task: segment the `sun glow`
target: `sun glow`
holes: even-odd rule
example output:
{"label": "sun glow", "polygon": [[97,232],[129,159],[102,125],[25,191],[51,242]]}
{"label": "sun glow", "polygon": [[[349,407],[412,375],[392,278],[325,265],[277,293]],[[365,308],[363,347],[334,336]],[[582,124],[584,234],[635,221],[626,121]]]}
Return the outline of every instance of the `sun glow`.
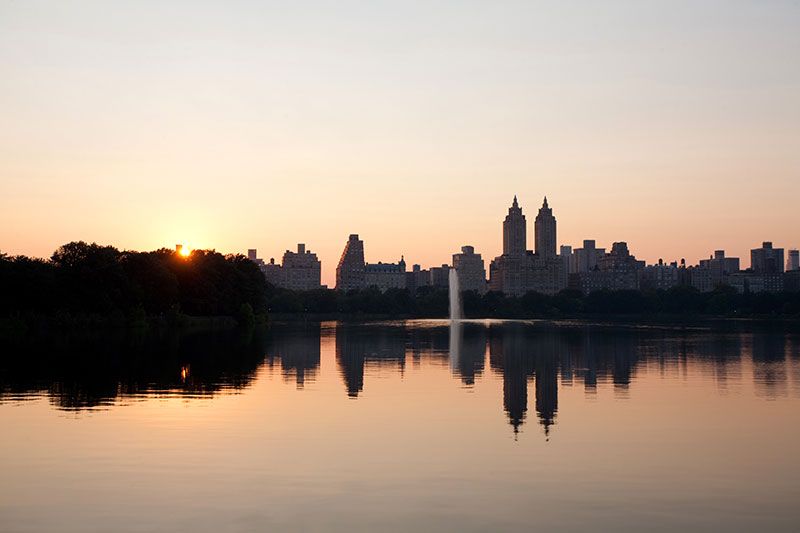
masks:
{"label": "sun glow", "polygon": [[180,256],[184,258],[188,258],[191,254],[192,250],[187,246],[180,244],[176,246],[176,251]]}

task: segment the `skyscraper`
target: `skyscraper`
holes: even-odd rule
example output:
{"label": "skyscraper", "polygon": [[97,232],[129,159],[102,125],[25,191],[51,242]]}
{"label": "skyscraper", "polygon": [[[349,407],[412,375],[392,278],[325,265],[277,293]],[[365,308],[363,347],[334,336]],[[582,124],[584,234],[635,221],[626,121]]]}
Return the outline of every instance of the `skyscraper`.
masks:
{"label": "skyscraper", "polygon": [[516,194],[503,224],[503,255],[510,256],[523,256],[526,252],[526,220],[518,204]]}
{"label": "skyscraper", "polygon": [[504,293],[511,296],[520,296],[530,291],[546,294],[554,294],[567,286],[567,271],[565,262],[556,255],[556,222],[546,201],[536,220],[537,253],[526,250],[526,237],[525,218],[515,196],[513,203],[503,223],[503,254],[495,258],[490,264],[490,290]]}
{"label": "skyscraper", "polygon": [[552,213],[552,209],[548,205],[546,196],[543,203],[535,220],[535,253],[545,259],[556,257],[556,220]]}
{"label": "skyscraper", "polygon": [[764,241],[761,248],[751,249],[751,267],[754,272],[760,274],[767,274],[782,273],[784,269],[784,248],[774,248],[772,242]]}
{"label": "skyscraper", "polygon": [[305,244],[301,243],[297,245],[297,252],[286,250],[280,265],[276,264],[273,257],[268,264],[259,264],[267,281],[275,286],[298,291],[314,290],[321,288],[321,263],[315,254],[305,248]]}
{"label": "skyscraper", "polygon": [[365,273],[364,244],[359,238],[358,234],[351,234],[347,243],[344,249],[336,270],[336,290],[344,290],[359,289],[365,287]]}

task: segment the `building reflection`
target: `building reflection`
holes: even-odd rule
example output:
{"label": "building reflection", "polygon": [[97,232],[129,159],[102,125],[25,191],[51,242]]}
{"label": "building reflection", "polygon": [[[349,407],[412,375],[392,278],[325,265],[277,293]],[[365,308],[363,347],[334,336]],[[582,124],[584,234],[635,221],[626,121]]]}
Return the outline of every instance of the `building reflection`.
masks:
{"label": "building reflection", "polygon": [[[594,395],[599,387],[611,388],[617,398],[628,399],[640,373],[680,376],[700,374],[723,393],[751,373],[756,396],[772,399],[800,393],[800,338],[796,334],[770,330],[685,329],[543,324],[518,322],[466,323],[456,326],[394,322],[375,324],[337,323],[324,329],[335,334],[335,367],[348,397],[358,399],[371,385],[365,382],[383,371],[405,376],[407,359],[413,362],[410,372],[442,370],[468,388],[479,386],[486,371],[488,349],[490,381],[496,376],[502,385],[502,413],[517,436],[530,422],[529,407],[547,437],[553,436],[558,420],[560,388],[581,387],[583,394]],[[298,389],[320,378],[322,326],[318,323],[276,324],[266,330],[201,332],[181,331],[126,332],[60,335],[0,341],[0,401],[35,394],[46,396],[59,409],[81,410],[112,404],[124,397],[144,395],[208,396],[249,387],[262,363],[280,368],[283,380],[295,382]]]}
{"label": "building reflection", "polygon": [[371,365],[396,369],[402,374],[405,368],[405,352],[406,330],[403,325],[396,325],[380,327],[339,323],[336,327],[336,337],[335,346],[337,363],[349,397],[355,398],[364,390],[364,375],[366,366]]}
{"label": "building reflection", "polygon": [[479,324],[465,323],[460,323],[449,326],[449,345],[448,350],[451,369],[453,373],[461,378],[463,384],[467,386],[473,386],[477,377],[482,374],[485,364],[487,341],[486,328]]}
{"label": "building reflection", "polygon": [[503,406],[516,435],[519,431],[521,425],[525,422],[528,408],[528,386],[532,379],[535,390],[535,408],[538,419],[547,435],[555,421],[558,405],[558,359],[560,355],[560,343],[553,332],[537,333],[521,324],[510,325],[494,326],[489,328],[490,362],[492,368],[503,376]]}
{"label": "building reflection", "polygon": [[300,325],[296,327],[284,328],[278,331],[270,330],[267,340],[267,361],[272,366],[277,358],[279,360],[284,381],[294,380],[298,389],[302,389],[307,381],[312,383],[315,379],[320,366],[321,352],[320,345],[321,325],[318,321]]}

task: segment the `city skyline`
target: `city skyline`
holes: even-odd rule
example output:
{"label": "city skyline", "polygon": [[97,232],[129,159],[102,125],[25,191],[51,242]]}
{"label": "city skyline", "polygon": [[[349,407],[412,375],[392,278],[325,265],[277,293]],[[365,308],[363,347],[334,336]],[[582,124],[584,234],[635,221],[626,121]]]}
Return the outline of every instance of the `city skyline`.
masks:
{"label": "city skyline", "polygon": [[590,238],[607,247],[622,239],[647,262],[684,257],[693,264],[717,247],[744,258],[751,247],[767,238],[787,248],[798,246],[796,224],[800,187],[797,125],[800,121],[800,67],[794,57],[800,46],[800,6],[790,4],[690,2],[659,5],[624,2],[586,8],[518,3],[482,6],[448,2],[425,8],[374,4],[283,6],[234,2],[221,6],[183,2],[145,6],[127,2],[67,4],[5,3],[0,8],[0,102],[5,116],[0,128],[0,249],[7,253],[48,257],[58,245],[75,240],[109,243],[127,249],[153,249],[178,243],[236,253],[256,246],[267,258],[304,241],[323,260],[323,283],[332,284],[343,236],[356,232],[370,244],[368,261],[405,254],[410,263],[442,265],[467,242],[489,259],[501,252],[495,221],[515,192],[530,209],[546,194],[559,213],[559,242],[576,244]]}
{"label": "city skyline", "polygon": [[259,265],[268,282],[277,287],[303,291],[327,287],[342,291],[374,287],[384,292],[390,289],[407,289],[414,295],[421,286],[447,288],[451,284],[449,270],[455,269],[461,291],[474,291],[481,295],[490,290],[517,298],[531,292],[552,296],[568,288],[587,294],[602,290],[665,290],[680,286],[691,287],[701,292],[711,292],[722,284],[742,293],[776,292],[797,290],[800,279],[800,260],[796,249],[787,250],[764,240],[759,248],[750,248],[750,267],[744,267],[739,257],[731,257],[725,250],[717,248],[704,259],[692,265],[683,258],[649,263],[636,257],[626,241],[613,241],[610,248],[598,247],[594,239],[584,239],[581,247],[557,243],[557,220],[546,196],[533,222],[533,249],[528,249],[527,218],[515,194],[502,225],[502,253],[486,263],[481,254],[468,244],[452,255],[452,262],[434,266],[415,264],[408,270],[403,253],[397,262],[386,261],[368,262],[364,242],[358,234],[350,234],[337,264],[335,285],[322,284],[320,259],[299,242],[296,253],[286,249],[281,263],[257,257],[257,249],[248,249],[248,257]]}
{"label": "city skyline", "polygon": [[[548,235],[547,240],[548,253],[555,253],[550,257],[560,257],[558,247],[566,247],[571,250],[577,250],[579,245],[587,240],[593,241],[599,244],[598,250],[603,252],[607,249],[611,249],[611,243],[621,242],[636,250],[641,259],[642,254],[627,241],[620,239],[613,239],[603,246],[604,242],[593,238],[585,238],[575,242],[563,242],[558,239],[555,233],[555,219],[553,215],[553,208],[549,204],[547,195],[543,195],[543,206],[539,209],[536,218],[530,222],[531,235],[528,236],[528,222],[524,214],[525,209],[519,200],[518,195],[514,194],[509,211],[519,213],[519,224],[521,231],[517,229],[514,237],[507,237],[505,226],[499,237],[498,256],[502,255],[508,247],[507,240],[511,238],[518,241],[515,246],[520,249],[516,253],[523,253],[527,250],[537,250],[540,245],[537,241],[536,225],[544,213],[553,220],[552,225],[552,235]],[[249,247],[245,250],[229,250],[198,246],[194,246],[186,242],[175,243],[176,249],[212,249],[220,252],[245,255],[252,260],[256,260],[267,274],[268,280],[273,281],[269,275],[269,267],[280,267],[281,257],[286,258],[286,253],[292,256],[296,253],[291,251],[290,247],[286,247],[283,252],[273,254],[260,248]],[[315,262],[319,256],[316,275],[317,283],[330,288],[336,288],[338,267],[335,260],[326,267],[326,261],[320,254],[314,253],[313,258]],[[643,260],[647,265],[656,265],[663,261],[664,264],[685,260],[686,266],[701,265],[711,259],[724,248],[712,245],[706,254],[691,262],[686,255],[675,257],[667,257],[660,255],[652,261],[648,258]],[[451,251],[443,252],[447,259],[439,263],[423,263],[413,259],[403,264],[434,268],[445,265],[452,265],[452,258],[465,246],[471,248],[481,255],[482,251],[478,249],[467,240],[464,244],[459,245]],[[375,264],[390,264],[384,263],[383,259],[395,259],[398,255],[403,262],[406,253],[390,252],[388,256],[383,258],[376,258],[374,254],[367,254],[364,250],[364,238],[360,240],[362,262]],[[728,257],[732,256],[748,258],[741,265],[741,269],[752,268],[750,260],[751,253],[759,243],[772,245],[772,241],[761,240],[750,245],[741,246],[746,250],[740,255],[732,254],[728,249],[724,249]],[[777,243],[779,247],[786,251],[786,260],[784,264],[783,255],[778,260],[786,271],[791,270],[790,265],[791,258],[796,256],[797,247]],[[301,240],[291,246],[297,246],[300,254],[304,254],[309,239]],[[380,239],[370,243],[370,248],[383,249]],[[319,249],[327,249],[331,247],[330,243],[320,243]],[[350,234],[350,240],[354,237],[358,239],[360,234]],[[165,244],[156,248],[170,248],[170,245]],[[0,248],[0,252],[9,254],[8,250]],[[487,282],[490,279],[487,260]],[[114,242],[100,244],[118,246]],[[302,284],[295,288],[302,289],[306,288]],[[40,257],[47,258],[51,255],[46,254]]]}

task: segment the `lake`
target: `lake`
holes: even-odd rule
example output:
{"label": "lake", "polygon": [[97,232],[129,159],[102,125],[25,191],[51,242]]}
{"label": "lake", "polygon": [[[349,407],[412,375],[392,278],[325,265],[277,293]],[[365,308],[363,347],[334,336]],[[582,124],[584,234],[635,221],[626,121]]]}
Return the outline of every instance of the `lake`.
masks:
{"label": "lake", "polygon": [[301,531],[799,531],[800,517],[800,334],[744,323],[682,327],[570,322],[469,321],[452,328],[445,320],[364,323],[310,322],[276,324],[252,331],[65,334],[3,341],[0,359],[0,532]]}

